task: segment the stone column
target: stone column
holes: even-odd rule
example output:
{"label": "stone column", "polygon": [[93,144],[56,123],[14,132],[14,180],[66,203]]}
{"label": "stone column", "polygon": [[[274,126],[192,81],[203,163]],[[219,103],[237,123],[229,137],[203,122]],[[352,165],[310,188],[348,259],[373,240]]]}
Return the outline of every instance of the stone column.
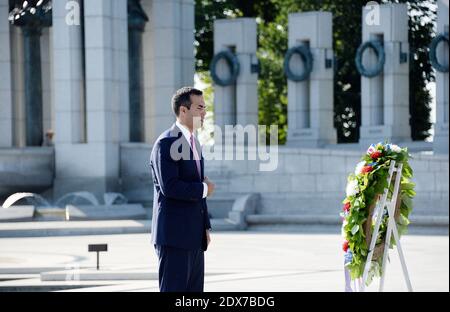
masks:
{"label": "stone column", "polygon": [[0,147],[13,147],[13,109],[12,100],[13,102],[12,93],[12,78],[10,37],[10,28],[8,19],[9,11],[9,7],[8,0],[0,0],[0,64],[0,134]]}
{"label": "stone column", "polygon": [[[309,79],[299,82],[288,80],[288,136],[287,141],[288,145],[314,148],[336,143],[337,137],[334,127],[333,69],[332,16],[331,12],[306,12],[289,14],[289,48],[297,46],[309,46],[313,59],[313,66]],[[304,67],[303,61],[297,54],[291,58],[290,65],[291,70],[303,71]]]}
{"label": "stone column", "polygon": [[[79,130],[67,130],[63,135],[56,132],[57,142],[57,181],[54,185],[58,195],[73,191],[88,190],[100,197],[105,191],[118,191],[119,161],[119,143],[129,141],[128,44],[127,0],[89,0],[84,2],[85,56],[86,70],[85,74],[86,86],[86,145],[83,141]],[[76,128],[81,129],[79,116],[81,99],[73,94],[79,92],[81,83],[77,85],[77,81],[82,78],[82,66],[80,46],[78,46],[80,37],[79,28],[67,25],[65,31],[71,34],[68,38],[67,47],[73,47],[60,53],[65,56],[71,51],[70,58],[75,59],[74,63],[69,64],[66,85],[67,90],[71,92],[69,97],[63,100],[56,123],[61,125],[60,131],[64,131],[62,127],[64,118]],[[55,72],[59,70],[55,65]],[[63,79],[59,82],[64,85]]]}
{"label": "stone column", "polygon": [[55,116],[55,132],[56,172],[54,192],[57,197],[77,189],[83,183],[73,183],[85,169],[80,168],[79,160],[83,158],[83,153],[87,152],[86,146],[81,143],[86,143],[85,130],[85,114],[84,65],[83,37],[82,10],[81,0],[77,0],[66,7],[70,1],[53,1],[53,8],[53,80],[53,86],[52,90],[54,102]]}
{"label": "stone column", "polygon": [[144,85],[145,143],[152,144],[161,133],[172,125],[175,120],[171,105],[171,99],[176,90],[183,86],[192,86],[194,78],[194,0],[142,0],[142,7],[150,19],[143,35]]}
{"label": "stone column", "polygon": [[27,146],[41,146],[43,141],[43,111],[42,88],[41,52],[40,38],[41,34],[41,29],[33,26],[23,26],[25,62],[25,97],[26,119],[26,142]]}
{"label": "stone column", "polygon": [[[396,143],[404,143],[411,140],[411,131],[409,123],[409,68],[408,19],[407,4],[388,4],[384,5],[363,7],[362,22],[363,28],[361,41],[378,40],[382,41],[385,53],[385,62],[383,70],[378,76],[371,78],[361,76],[361,104],[362,122],[360,130],[360,144],[364,148],[373,143],[386,140]],[[371,50],[366,50],[363,56],[363,64],[367,69],[371,67],[375,53]],[[379,19],[371,19],[369,15],[378,14]],[[402,53],[406,56],[403,60]]]}
{"label": "stone column", "polygon": [[[436,71],[436,119],[434,141],[433,148],[435,153],[449,153],[449,72],[444,72]],[[437,34],[449,34],[449,0],[438,0],[437,29]],[[448,44],[441,42],[437,48],[437,56],[439,63],[449,65],[449,48]]]}
{"label": "stone column", "polygon": [[128,55],[128,37],[127,0],[95,0],[85,2],[86,59],[87,111],[87,141],[93,156],[91,160],[91,169],[88,174],[102,181],[101,191],[112,190],[117,187],[119,172],[119,142],[129,142],[129,130]]}
{"label": "stone column", "polygon": [[129,80],[129,70],[128,27],[127,0],[120,0],[118,1],[112,0],[113,7],[112,14],[112,18],[113,30],[112,34],[113,50],[113,67],[114,101],[118,114],[118,142],[123,143],[130,142],[130,105],[129,101],[130,97],[129,93],[130,89]]}
{"label": "stone column", "polygon": [[195,0],[181,0],[180,5],[181,31],[180,29],[181,39],[181,86],[193,86],[194,82],[195,66],[194,42],[195,38],[195,6],[194,4]]}
{"label": "stone column", "polygon": [[[234,19],[222,19],[214,21],[214,55],[225,50],[230,50],[237,55],[239,63],[239,74],[235,84],[228,86],[223,86],[215,85],[214,104],[214,108],[215,124],[221,127],[223,132],[226,125],[240,125],[244,127],[248,125],[258,125],[258,105],[257,82],[258,76],[257,72],[252,72],[252,64],[256,64],[257,60],[256,56],[257,44],[257,29],[256,20],[252,18],[238,18]],[[217,65],[217,74],[221,77],[226,79],[230,70],[223,59]]]}
{"label": "stone column", "polygon": [[146,22],[148,22],[148,18],[142,8],[139,0],[128,0],[128,7],[129,49],[129,74],[130,92],[129,96],[130,106],[130,142],[141,142],[143,139],[144,133],[143,98],[142,55],[142,35]]}
{"label": "stone column", "polygon": [[53,60],[53,52],[52,50],[53,42],[52,38],[53,28],[43,28],[41,39],[41,61],[42,83],[43,112],[43,132],[45,137],[46,132],[50,129],[54,131],[55,124],[54,115],[54,107],[52,95],[53,83],[53,74],[52,70]]}
{"label": "stone column", "polygon": [[22,29],[19,27],[11,27],[10,37],[11,41],[11,63],[12,69],[11,73],[12,83],[12,100],[13,122],[13,146],[21,148],[26,146],[25,105],[24,68],[23,38]]}
{"label": "stone column", "polygon": [[26,135],[26,146],[41,146],[43,141],[43,107],[41,57],[41,37],[43,28],[51,26],[52,22],[51,15],[51,1],[42,1],[39,5],[31,6],[35,4],[28,3],[26,6],[18,3],[16,5],[10,13],[12,23],[16,26],[21,27],[23,32],[24,73],[25,105]]}

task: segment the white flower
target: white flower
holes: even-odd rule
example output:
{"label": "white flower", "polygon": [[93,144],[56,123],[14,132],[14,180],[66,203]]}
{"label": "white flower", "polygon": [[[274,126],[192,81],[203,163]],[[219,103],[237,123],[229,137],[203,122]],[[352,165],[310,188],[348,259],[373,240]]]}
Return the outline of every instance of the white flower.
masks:
{"label": "white flower", "polygon": [[363,168],[366,164],[366,163],[367,162],[363,161],[359,163],[358,163],[355,169],[355,175],[359,175],[361,172]]}
{"label": "white flower", "polygon": [[348,182],[346,189],[346,193],[347,197],[351,196],[355,196],[359,192],[358,183],[356,180],[352,180]]}
{"label": "white flower", "polygon": [[396,153],[401,153],[402,151],[402,149],[397,145],[393,144],[390,146],[392,151]]}
{"label": "white flower", "polygon": [[402,150],[398,145],[392,144],[387,144],[386,147],[386,149],[390,150],[396,153],[401,153],[402,151]]}

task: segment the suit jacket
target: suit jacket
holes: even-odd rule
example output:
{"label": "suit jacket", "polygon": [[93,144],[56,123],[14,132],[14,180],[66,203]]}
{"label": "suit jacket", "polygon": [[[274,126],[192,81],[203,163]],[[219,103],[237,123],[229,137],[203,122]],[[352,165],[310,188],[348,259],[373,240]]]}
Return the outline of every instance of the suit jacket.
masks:
{"label": "suit jacket", "polygon": [[[154,193],[152,227],[152,243],[156,245],[167,246],[191,250],[201,249],[206,251],[207,247],[206,238],[206,230],[211,228],[206,199],[203,199],[204,159],[201,155],[201,176],[199,176],[197,168],[190,145],[178,127],[174,124],[171,128],[162,133],[156,141],[151,152],[150,163],[154,186]],[[198,142],[196,142],[199,154],[201,150]]]}

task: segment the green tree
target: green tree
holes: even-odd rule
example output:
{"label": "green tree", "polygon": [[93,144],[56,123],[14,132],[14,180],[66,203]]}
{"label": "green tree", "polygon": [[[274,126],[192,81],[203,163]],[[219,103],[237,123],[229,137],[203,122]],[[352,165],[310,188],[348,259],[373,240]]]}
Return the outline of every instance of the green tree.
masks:
{"label": "green tree", "polygon": [[[314,1],[292,0],[262,0],[248,1],[226,0],[196,0],[196,27],[197,71],[207,71],[213,55],[213,22],[215,18],[258,17],[258,56],[261,66],[261,71],[258,82],[259,104],[259,122],[266,125],[278,124],[280,129],[279,142],[283,145],[287,136],[287,83],[283,71],[283,59],[287,49],[288,21],[288,13],[318,10],[333,12],[333,38],[336,61],[335,66],[334,102],[335,108],[335,125],[338,135],[338,142],[357,142],[359,138],[359,126],[361,122],[361,79],[354,62],[355,53],[361,42],[362,7],[368,2],[360,0],[320,0]],[[432,31],[436,13],[433,6],[426,2],[399,0],[398,2],[407,2],[409,9],[409,40],[411,48],[410,93],[410,105],[412,136],[413,140],[423,140],[429,136],[430,122],[430,107],[431,97],[426,85],[435,78],[428,60],[427,48],[432,38]]]}

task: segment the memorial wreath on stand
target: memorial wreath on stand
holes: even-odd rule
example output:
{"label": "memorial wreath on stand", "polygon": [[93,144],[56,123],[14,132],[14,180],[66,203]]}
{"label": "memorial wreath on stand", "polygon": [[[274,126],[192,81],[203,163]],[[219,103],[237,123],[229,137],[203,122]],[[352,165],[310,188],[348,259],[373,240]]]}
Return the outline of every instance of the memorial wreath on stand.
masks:
{"label": "memorial wreath on stand", "polygon": [[[409,216],[412,210],[412,199],[415,195],[414,184],[409,180],[413,177],[413,172],[408,162],[411,157],[406,148],[401,148],[397,145],[380,143],[371,145],[356,167],[354,174],[349,175],[343,209],[341,216],[343,221],[342,228],[342,236],[344,237],[343,250],[345,254],[346,286],[347,291],[351,290],[350,280],[361,280],[366,264],[376,216],[377,211],[384,211],[376,242],[367,278],[366,285],[369,285],[375,276],[380,277],[382,272],[382,260],[385,246],[386,234],[388,226],[388,212],[386,206],[381,210],[375,208],[386,188],[388,188],[388,196],[392,197],[394,189],[393,185],[389,181],[389,169],[392,161],[403,166],[402,175],[397,200],[395,204],[395,222],[397,226],[399,235],[405,234],[409,223]],[[396,243],[392,236],[388,247],[393,248]]]}

